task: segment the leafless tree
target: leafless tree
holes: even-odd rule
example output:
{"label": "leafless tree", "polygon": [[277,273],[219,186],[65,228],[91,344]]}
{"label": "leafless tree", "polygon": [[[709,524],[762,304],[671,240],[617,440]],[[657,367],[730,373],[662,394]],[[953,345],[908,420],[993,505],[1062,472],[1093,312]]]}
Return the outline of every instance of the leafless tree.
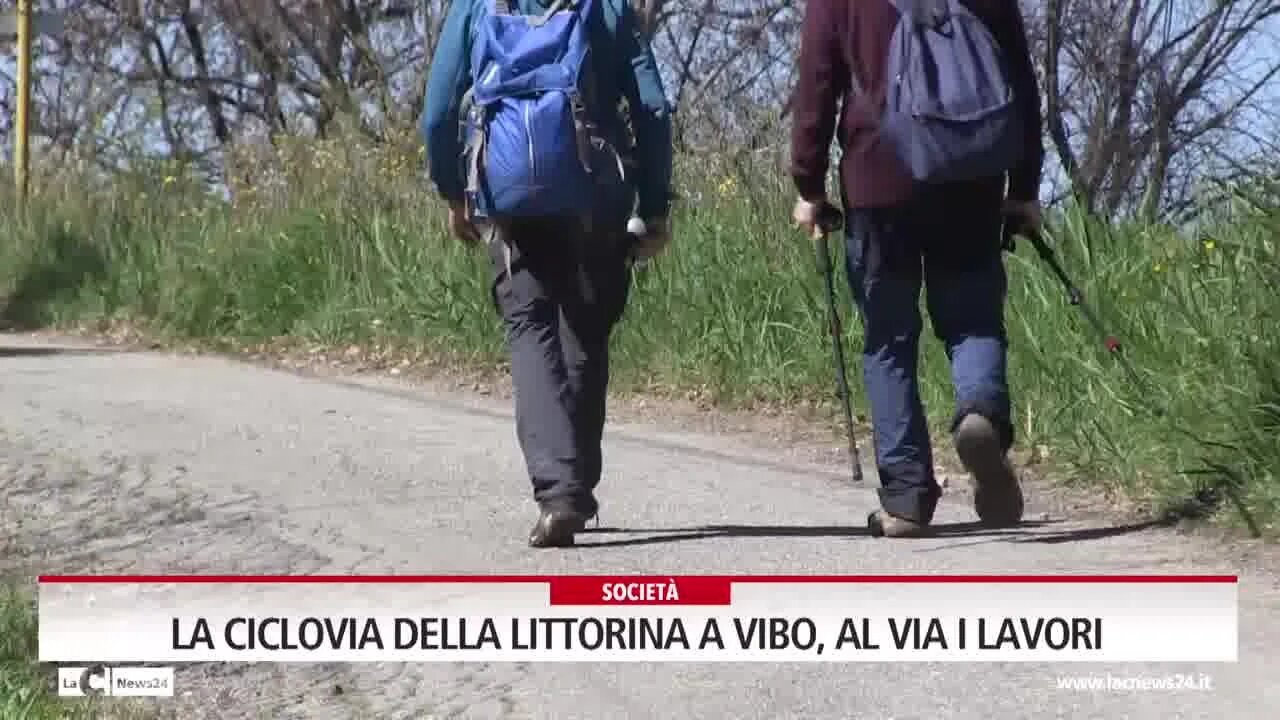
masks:
{"label": "leafless tree", "polygon": [[[225,168],[227,149],[248,143],[268,144],[283,136],[325,137],[341,122],[375,142],[412,133],[423,99],[428,64],[451,0],[46,0],[40,8],[66,13],[65,32],[39,42],[33,123],[41,152],[110,168],[126,166],[148,156],[183,160],[215,177]],[[1267,150],[1275,156],[1280,117],[1280,54],[1275,53],[1280,0],[1047,0],[1024,7],[1044,85],[1047,140],[1065,183],[1092,208],[1106,214],[1175,212],[1192,202],[1205,177],[1230,177],[1256,172]],[[786,128],[779,122],[791,87],[803,4],[777,0],[631,0],[643,33],[652,39],[674,106],[681,151],[736,157],[759,152],[778,156],[785,150]],[[7,140],[14,95],[10,70],[0,83],[0,132]]]}
{"label": "leafless tree", "polygon": [[1270,30],[1280,13],[1278,0],[1218,0],[1214,2],[1178,2],[1174,0],[1047,0],[1037,17],[1048,131],[1054,152],[1076,195],[1090,208],[1109,215],[1133,211],[1151,219],[1165,211],[1177,211],[1194,199],[1194,181],[1215,169],[1208,161],[1228,158],[1236,166],[1250,147],[1250,124],[1277,111],[1280,57],[1275,51],[1277,40]]}

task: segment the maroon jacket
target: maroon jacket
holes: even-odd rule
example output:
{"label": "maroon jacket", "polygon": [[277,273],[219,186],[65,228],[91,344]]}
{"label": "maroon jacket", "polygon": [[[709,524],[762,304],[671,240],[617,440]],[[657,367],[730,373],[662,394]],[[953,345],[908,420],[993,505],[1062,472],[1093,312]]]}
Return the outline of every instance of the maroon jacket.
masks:
{"label": "maroon jacket", "polygon": [[[909,197],[914,184],[887,142],[874,134],[886,96],[885,79],[889,42],[899,16],[889,0],[807,0],[803,24],[796,93],[792,100],[793,113],[791,174],[801,196],[812,201],[824,198],[830,146],[839,113],[844,199],[850,207],[898,206]],[[1039,92],[1018,0],[962,0],[965,6],[986,23],[1011,62],[1011,79],[1027,120],[1026,148],[1022,165],[1010,174],[1010,198],[1029,201],[1037,198],[1043,162]],[[856,72],[861,86],[870,97],[860,97],[850,82],[850,72]]]}

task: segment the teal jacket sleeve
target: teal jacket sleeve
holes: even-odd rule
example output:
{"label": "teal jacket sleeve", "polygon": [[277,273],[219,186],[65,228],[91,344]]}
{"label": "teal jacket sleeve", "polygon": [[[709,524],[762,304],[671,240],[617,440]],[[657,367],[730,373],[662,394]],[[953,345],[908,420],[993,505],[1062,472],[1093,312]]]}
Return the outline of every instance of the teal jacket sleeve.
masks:
{"label": "teal jacket sleeve", "polygon": [[470,84],[470,65],[471,43],[470,30],[473,1],[469,0],[454,0],[450,5],[429,71],[420,128],[424,139],[429,178],[446,199],[459,202],[463,200],[465,186],[461,170],[461,147],[459,137],[459,108],[462,98]]}
{"label": "teal jacket sleeve", "polygon": [[671,195],[672,167],[672,141],[671,110],[650,44],[643,36],[630,2],[623,0],[618,5],[617,35],[622,63],[620,67],[620,90],[627,99],[636,138],[636,187],[638,198],[638,215],[648,219],[668,216]]}

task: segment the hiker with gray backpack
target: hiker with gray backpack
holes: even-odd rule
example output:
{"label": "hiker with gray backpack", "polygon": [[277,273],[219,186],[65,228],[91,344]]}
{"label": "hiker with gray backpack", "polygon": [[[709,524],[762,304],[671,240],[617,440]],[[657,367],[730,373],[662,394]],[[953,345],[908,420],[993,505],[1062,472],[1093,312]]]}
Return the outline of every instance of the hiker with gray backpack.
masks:
{"label": "hiker with gray backpack", "polygon": [[829,219],[842,215],[828,200],[826,185],[830,145],[839,123],[840,173],[847,278],[863,324],[863,374],[871,412],[881,508],[867,517],[872,533],[892,537],[918,536],[928,532],[941,491],[935,479],[932,448],[918,385],[919,340],[923,326],[918,304],[922,284],[935,335],[944,343],[954,385],[953,439],[960,459],[973,478],[975,511],[985,526],[1009,526],[1021,521],[1024,501],[1018,478],[1006,455],[1014,441],[1004,318],[1007,284],[1002,254],[1011,232],[1033,232],[1039,225],[1038,193],[1043,160],[1039,93],[1018,0],[808,0],[805,7],[796,93],[792,101],[792,176],[799,195],[791,220],[818,241],[838,224]]}
{"label": "hiker with gray backpack", "polygon": [[430,177],[448,204],[450,230],[462,241],[487,245],[494,270],[492,297],[505,325],[515,396],[516,429],[539,512],[527,542],[534,547],[566,547],[600,509],[595,493],[602,471],[602,439],[609,372],[609,339],[628,302],[631,261],[651,259],[666,247],[672,159],[670,109],[652,52],[628,0],[454,0],[450,5],[429,72],[422,125]]}

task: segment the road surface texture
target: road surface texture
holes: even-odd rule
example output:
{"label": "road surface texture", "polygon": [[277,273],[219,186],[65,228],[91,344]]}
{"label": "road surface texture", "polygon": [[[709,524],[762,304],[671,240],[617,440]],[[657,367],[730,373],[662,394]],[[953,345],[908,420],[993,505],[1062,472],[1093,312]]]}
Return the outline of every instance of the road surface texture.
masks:
{"label": "road surface texture", "polygon": [[[875,479],[854,488],[841,468],[805,465],[746,440],[688,436],[641,426],[613,426],[608,437],[601,532],[585,535],[575,550],[533,551],[524,543],[533,515],[507,403],[424,391],[390,381],[308,377],[218,358],[82,349],[23,336],[0,336],[0,552],[9,540],[6,565],[36,572],[352,573],[699,573],[1240,572],[1240,662],[1236,664],[1133,666],[994,664],[477,665],[197,665],[178,670],[178,697],[155,706],[180,718],[655,718],[856,718],[896,719],[1032,718],[1276,718],[1280,710],[1280,591],[1267,550],[1243,560],[1209,542],[1163,530],[1126,528],[1058,516],[1006,533],[953,532],[939,538],[891,541],[866,537],[862,522],[874,502]],[[1118,677],[1208,673],[1213,690],[1109,692],[1056,689],[1056,677],[1109,673]],[[965,495],[944,497],[940,523],[968,523],[973,519]],[[1033,498],[1029,518],[1045,517]]]}

